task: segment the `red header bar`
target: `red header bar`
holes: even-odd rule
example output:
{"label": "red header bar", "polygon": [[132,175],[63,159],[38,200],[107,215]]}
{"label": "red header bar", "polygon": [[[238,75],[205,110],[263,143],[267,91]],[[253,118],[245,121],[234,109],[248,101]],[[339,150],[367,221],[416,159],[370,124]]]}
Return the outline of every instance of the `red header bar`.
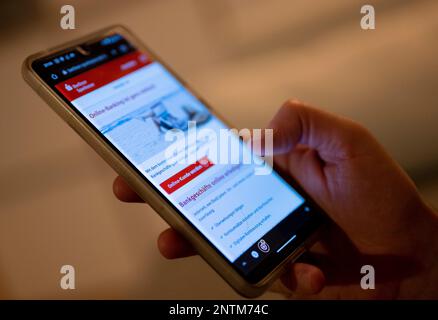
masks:
{"label": "red header bar", "polygon": [[72,101],[111,82],[116,80],[151,63],[152,62],[146,54],[136,51],[115,59],[60,83],[54,86],[70,101]]}
{"label": "red header bar", "polygon": [[186,184],[214,165],[208,158],[204,157],[191,165],[180,171],[163,182],[160,185],[169,195]]}

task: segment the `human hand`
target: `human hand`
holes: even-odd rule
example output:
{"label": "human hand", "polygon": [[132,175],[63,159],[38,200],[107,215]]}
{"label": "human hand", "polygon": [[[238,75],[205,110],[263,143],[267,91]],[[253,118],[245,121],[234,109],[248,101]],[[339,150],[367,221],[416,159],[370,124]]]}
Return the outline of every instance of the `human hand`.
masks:
{"label": "human hand", "polygon": [[[288,101],[283,106],[268,126],[274,129],[274,145],[275,165],[292,175],[313,199],[327,212],[333,223],[305,256],[296,263],[291,264],[289,271],[272,288],[291,298],[398,298],[437,297],[437,262],[438,240],[435,234],[438,230],[436,214],[423,201],[411,180],[366,129],[350,120],[321,111],[295,101]],[[166,258],[176,258],[196,254],[191,246],[175,230],[169,229],[161,234],[158,240],[159,249]],[[362,265],[373,265],[376,275],[376,290],[363,290],[360,286],[360,269]],[[114,192],[119,199],[130,202],[142,200],[118,177],[114,183]]]}

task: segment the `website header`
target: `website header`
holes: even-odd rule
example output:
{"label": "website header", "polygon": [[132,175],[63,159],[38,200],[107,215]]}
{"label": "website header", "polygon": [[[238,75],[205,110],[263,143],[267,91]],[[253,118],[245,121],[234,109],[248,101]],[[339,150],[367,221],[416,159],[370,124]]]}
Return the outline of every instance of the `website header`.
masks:
{"label": "website header", "polygon": [[70,102],[86,94],[122,77],[147,65],[153,62],[147,54],[136,51],[120,57],[107,63],[102,65],[59,83],[55,86]]}

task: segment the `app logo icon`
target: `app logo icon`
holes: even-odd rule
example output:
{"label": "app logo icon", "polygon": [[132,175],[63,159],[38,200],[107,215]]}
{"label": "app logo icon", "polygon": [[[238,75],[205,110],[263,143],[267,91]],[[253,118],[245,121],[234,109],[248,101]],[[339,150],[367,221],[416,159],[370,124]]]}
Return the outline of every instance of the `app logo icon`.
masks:
{"label": "app logo icon", "polygon": [[267,253],[270,251],[270,247],[265,240],[261,239],[258,243],[258,247],[262,252]]}
{"label": "app logo icon", "polygon": [[65,88],[68,92],[69,91],[73,90],[73,87],[71,85],[67,84],[65,84]]}

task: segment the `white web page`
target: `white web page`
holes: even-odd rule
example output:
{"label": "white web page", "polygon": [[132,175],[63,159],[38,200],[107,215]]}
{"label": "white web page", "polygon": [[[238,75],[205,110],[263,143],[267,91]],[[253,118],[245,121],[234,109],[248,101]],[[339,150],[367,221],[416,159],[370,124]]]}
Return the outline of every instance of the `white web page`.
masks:
{"label": "white web page", "polygon": [[273,172],[268,175],[254,175],[254,165],[234,164],[218,164],[212,163],[207,166],[199,164],[185,164],[169,161],[165,156],[165,150],[172,143],[164,139],[166,130],[172,127],[186,131],[188,121],[197,119],[200,127],[217,131],[226,128],[224,124],[212,115],[204,105],[189,92],[159,63],[154,62],[142,68],[72,101],[73,105],[133,163],[156,188],[180,210],[185,217],[231,261],[235,260],[254,243],[304,202],[303,198]]}

